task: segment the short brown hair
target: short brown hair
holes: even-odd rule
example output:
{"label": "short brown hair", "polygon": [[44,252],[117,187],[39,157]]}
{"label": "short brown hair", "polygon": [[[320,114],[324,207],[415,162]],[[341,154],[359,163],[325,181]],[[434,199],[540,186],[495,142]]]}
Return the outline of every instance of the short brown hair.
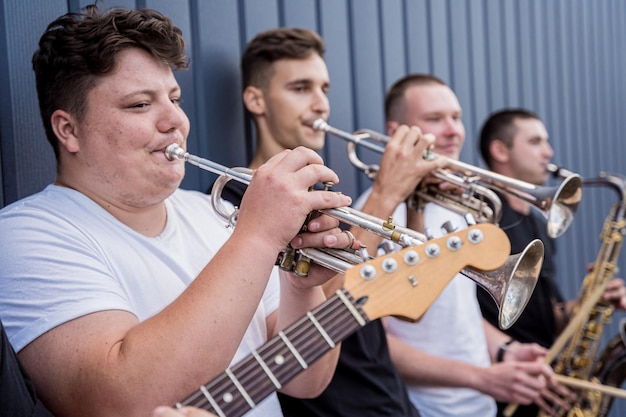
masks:
{"label": "short brown hair", "polygon": [[87,111],[87,94],[97,83],[99,77],[110,72],[115,67],[115,60],[119,52],[129,48],[141,48],[156,58],[168,64],[175,70],[188,67],[188,58],[184,55],[185,45],[181,30],[167,17],[154,10],[149,9],[133,10],[116,8],[102,14],[96,5],[86,6],[85,12],[65,14],[49,24],[39,41],[39,48],[34,54],[32,62],[36,77],[36,82],[40,111],[47,137],[53,148],[58,162],[59,158],[59,143],[51,125],[51,117],[53,112],[59,109],[64,109],[81,120]]}
{"label": "short brown hair", "polygon": [[255,86],[261,88],[266,86],[271,76],[271,66],[275,61],[283,59],[305,59],[315,52],[323,59],[325,51],[325,44],[321,37],[316,33],[310,30],[301,28],[275,28],[257,34],[247,45],[241,59],[242,85],[243,89],[249,86]]}
{"label": "short brown hair", "polygon": [[492,159],[489,149],[492,142],[496,140],[501,140],[509,149],[512,145],[513,139],[517,133],[518,129],[515,124],[515,119],[532,119],[541,120],[537,114],[529,110],[518,108],[513,108],[509,109],[505,109],[492,113],[485,121],[480,131],[478,147],[482,157],[488,167],[492,167]]}
{"label": "short brown hair", "polygon": [[405,123],[405,117],[406,119],[404,103],[405,93],[411,86],[434,85],[439,85],[448,86],[445,82],[433,75],[427,74],[414,73],[405,76],[395,82],[387,91],[385,99],[385,113],[386,121],[395,121],[401,123]]}

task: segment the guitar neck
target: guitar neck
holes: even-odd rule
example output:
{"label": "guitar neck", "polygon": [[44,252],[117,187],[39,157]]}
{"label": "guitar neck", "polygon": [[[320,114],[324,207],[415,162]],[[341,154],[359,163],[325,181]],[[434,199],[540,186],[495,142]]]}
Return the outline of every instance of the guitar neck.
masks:
{"label": "guitar neck", "polygon": [[221,417],[239,417],[253,408],[260,402],[306,369],[318,359],[359,328],[365,325],[369,320],[352,297],[346,290],[342,290],[321,305],[254,351],[245,359],[235,365],[180,403],[176,406],[194,406],[214,413]]}

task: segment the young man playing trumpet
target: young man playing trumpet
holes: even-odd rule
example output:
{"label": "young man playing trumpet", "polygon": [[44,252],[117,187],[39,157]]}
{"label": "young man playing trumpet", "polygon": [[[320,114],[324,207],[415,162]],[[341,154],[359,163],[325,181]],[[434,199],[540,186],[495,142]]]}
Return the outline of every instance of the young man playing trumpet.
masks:
{"label": "young man playing trumpet", "polygon": [[[467,277],[456,275],[418,323],[409,323],[392,318],[385,320],[391,354],[394,363],[409,386],[410,397],[423,416],[439,417],[444,416],[457,417],[496,416],[496,406],[494,398],[501,401],[514,401],[526,404],[537,400],[552,374],[551,369],[541,361],[546,349],[535,344],[507,343],[511,339],[483,319],[475,296],[475,284]],[[385,105],[388,135],[393,135],[401,125],[413,125],[435,137],[433,152],[452,159],[458,159],[465,137],[460,105],[453,91],[441,79],[425,74],[413,74],[400,79],[388,90]],[[434,237],[438,236],[442,225],[449,220],[455,228],[466,227],[462,216],[432,203],[426,204],[423,213],[407,208],[404,202],[417,187],[418,182],[402,171],[416,162],[387,144],[373,187],[354,205],[381,217],[393,215],[394,223],[407,226],[416,230],[430,229]]]}
{"label": "young man playing trumpet", "polygon": [[[248,167],[256,168],[277,152],[303,145],[319,151],[324,144],[324,133],[313,129],[311,125],[315,119],[329,119],[330,108],[327,93],[331,83],[324,59],[324,44],[319,35],[306,29],[292,28],[277,28],[260,33],[249,42],[242,56],[243,101],[255,124],[257,135],[257,148]],[[375,320],[343,341],[338,365],[329,386],[317,398],[301,399],[279,394],[284,415],[296,417],[353,415],[377,417],[418,417],[418,413],[408,398],[405,385],[391,362],[381,320]],[[411,143],[415,153],[422,151],[430,142],[422,137],[417,129],[403,128],[398,130],[393,143]],[[237,206],[246,188],[230,180],[222,196]],[[413,173],[417,181],[436,166],[438,162],[420,160],[414,164]],[[377,237],[353,228],[351,232],[366,244]],[[324,291],[331,295],[344,284],[339,276]]]}
{"label": "young man playing trumpet", "polygon": [[[322,164],[321,157],[305,147],[278,153],[257,170],[244,199],[236,230],[226,230],[206,194],[178,189],[185,171],[184,161],[170,161],[163,150],[173,143],[185,148],[190,123],[181,106],[181,90],[172,71],[188,67],[182,32],[165,16],[151,9],[131,10],[115,8],[103,13],[95,6],[88,6],[84,12],[64,15],[49,24],[32,59],[43,123],[57,160],[57,180],[42,191],[0,210],[0,314],[10,340],[44,403],[53,414],[66,417],[101,416],[147,417],[157,405],[179,402],[263,342],[325,300],[320,284],[336,274],[313,264],[307,279],[275,269],[276,256],[289,244],[295,247],[346,247],[352,240],[337,228],[338,222],[324,215],[307,222],[309,232],[300,232],[311,210],[349,206],[351,198],[330,191],[308,192],[316,182],[338,181],[336,174]],[[281,389],[295,396],[316,396],[331,378],[339,350],[334,349]],[[276,416],[281,414],[276,395],[271,395],[247,415]]]}

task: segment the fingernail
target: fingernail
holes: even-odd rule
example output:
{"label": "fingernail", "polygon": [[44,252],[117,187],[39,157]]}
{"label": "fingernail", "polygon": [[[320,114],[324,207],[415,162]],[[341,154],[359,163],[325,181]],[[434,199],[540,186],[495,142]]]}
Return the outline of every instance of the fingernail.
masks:
{"label": "fingernail", "polygon": [[291,246],[294,248],[300,248],[302,244],[302,238],[298,237],[295,237],[291,242]]}
{"label": "fingernail", "polygon": [[318,221],[312,220],[307,226],[308,230],[312,232],[315,232],[319,230],[320,228],[320,224]]}
{"label": "fingernail", "polygon": [[331,245],[335,245],[338,241],[337,237],[334,235],[330,235],[325,238],[325,243],[330,246]]}

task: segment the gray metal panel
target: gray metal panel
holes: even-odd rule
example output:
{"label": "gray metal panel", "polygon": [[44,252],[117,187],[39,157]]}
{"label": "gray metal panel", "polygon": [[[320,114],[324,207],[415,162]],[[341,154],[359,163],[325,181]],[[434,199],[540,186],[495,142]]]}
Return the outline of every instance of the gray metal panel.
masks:
{"label": "gray metal panel", "polygon": [[430,31],[431,25],[441,24],[438,22],[432,22],[429,17],[428,10],[428,6],[429,0],[405,0],[405,8],[406,12],[405,29],[406,37],[409,73],[430,73],[433,71],[432,58],[432,49]]}
{"label": "gray metal panel", "polygon": [[[328,68],[331,84],[329,92],[329,100],[331,109],[329,123],[338,128],[350,131],[355,129],[354,121],[355,115],[353,85],[353,58],[351,54],[350,21],[347,1],[319,0],[319,32],[324,38],[326,45],[326,52],[325,56]],[[353,197],[359,188],[357,182],[362,179],[357,171],[347,162],[346,153],[346,144],[341,140],[327,136],[323,152],[324,160],[337,173],[341,180],[335,189]]]}
{"label": "gray metal panel", "polygon": [[447,13],[449,16],[449,25],[450,47],[442,50],[449,50],[449,70],[450,76],[449,83],[457,95],[462,109],[468,110],[462,117],[467,133],[467,145],[464,145],[460,156],[462,160],[472,163],[477,163],[477,153],[473,141],[476,122],[474,118],[468,117],[472,104],[471,66],[470,57],[471,56],[470,43],[470,30],[467,5],[465,2],[458,2],[454,7],[450,7]]}
{"label": "gray metal panel", "polygon": [[[250,156],[246,152],[250,145],[246,138],[244,124],[245,117],[241,97],[241,84],[239,66],[240,55],[245,42],[242,38],[242,11],[238,2],[199,1],[192,3],[192,25],[193,43],[191,64],[195,89],[187,93],[187,100],[194,112],[190,115],[195,122],[190,135],[190,148],[202,156],[228,166],[247,166]],[[200,190],[205,190],[216,176],[203,172],[195,172],[199,176]],[[187,173],[191,173],[188,166]]]}
{"label": "gray metal panel", "polygon": [[3,41],[6,45],[1,62],[3,73],[3,91],[5,91],[0,109],[3,113],[2,118],[1,135],[2,143],[0,147],[2,159],[4,205],[40,190],[54,179],[55,160],[52,150],[46,139],[40,117],[31,62],[40,35],[51,20],[57,16],[67,11],[65,2],[60,0],[43,3],[33,0],[11,0],[3,2],[5,16],[2,33]]}

